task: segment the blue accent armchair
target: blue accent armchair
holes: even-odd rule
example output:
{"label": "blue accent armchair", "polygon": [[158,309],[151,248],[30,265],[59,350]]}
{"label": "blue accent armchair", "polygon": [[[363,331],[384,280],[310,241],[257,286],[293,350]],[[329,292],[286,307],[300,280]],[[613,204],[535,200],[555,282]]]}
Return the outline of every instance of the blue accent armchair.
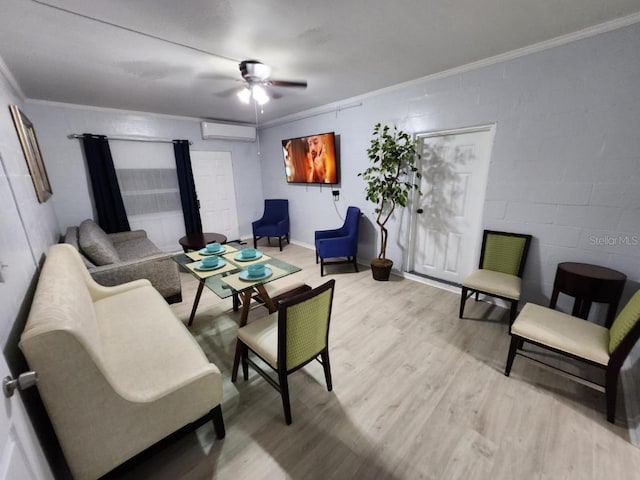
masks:
{"label": "blue accent armchair", "polygon": [[257,240],[266,236],[270,246],[270,237],[278,237],[280,251],[282,251],[282,243],[283,237],[289,244],[289,236],[290,230],[289,222],[288,203],[288,199],[265,199],[263,216],[258,220],[252,222],[254,248],[257,248]]}
{"label": "blue accent armchair", "polygon": [[[320,260],[321,276],[324,276],[324,266],[330,264],[338,264],[351,263],[355,266],[355,271],[358,272],[357,259],[358,237],[360,214],[360,208],[351,206],[348,208],[344,224],[341,228],[333,230],[323,230],[315,232],[316,263]],[[337,258],[346,256],[347,260],[324,261],[328,258]]]}

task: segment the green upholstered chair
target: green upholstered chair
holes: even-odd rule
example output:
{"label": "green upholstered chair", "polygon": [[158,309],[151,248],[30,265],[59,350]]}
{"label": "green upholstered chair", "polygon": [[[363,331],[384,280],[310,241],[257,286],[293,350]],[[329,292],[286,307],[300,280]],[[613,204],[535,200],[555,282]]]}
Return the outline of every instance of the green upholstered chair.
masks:
{"label": "green upholstered chair", "polygon": [[527,357],[522,351],[523,342],[529,342],[544,348],[587,363],[605,369],[605,385],[599,385],[567,372],[562,372],[567,376],[577,379],[582,383],[605,392],[607,409],[607,420],[613,424],[615,417],[617,387],[620,369],[627,356],[640,338],[640,291],[637,291],[614,321],[610,329],[582,319],[538,305],[527,303],[511,327],[512,337],[504,375],[509,376],[516,354]]}
{"label": "green upholstered chair", "polygon": [[[248,365],[252,366],[271,385],[281,393],[286,423],[290,425],[292,421],[288,383],[288,375],[300,369],[316,358],[323,366],[328,390],[332,391],[332,383],[328,347],[328,336],[335,280],[331,280],[316,288],[279,302],[278,311],[252,321],[238,330],[238,339],[241,349],[244,381],[248,379]],[[257,366],[249,356],[249,349],[258,356],[277,373],[277,381]]]}
{"label": "green upholstered chair", "polygon": [[465,303],[468,297],[474,293],[477,302],[479,293],[499,298],[510,302],[510,323],[514,322],[521,293],[521,281],[531,241],[531,235],[514,233],[484,230],[479,268],[464,280],[461,294],[459,318],[463,317]]}

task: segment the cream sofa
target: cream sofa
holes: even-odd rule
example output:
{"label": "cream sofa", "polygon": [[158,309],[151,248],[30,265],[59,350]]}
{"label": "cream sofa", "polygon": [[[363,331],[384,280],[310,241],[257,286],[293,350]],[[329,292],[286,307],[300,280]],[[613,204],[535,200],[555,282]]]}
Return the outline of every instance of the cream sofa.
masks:
{"label": "cream sofa", "polygon": [[68,227],[64,237],[64,242],[74,246],[81,254],[84,263],[92,276],[100,285],[113,286],[139,279],[148,279],[151,283],[169,303],[181,302],[181,286],[177,263],[172,260],[173,252],[162,252],[147,236],[145,230],[139,230],[107,234],[93,220],[87,219],[77,227]]}
{"label": "cream sofa", "polygon": [[222,379],[219,369],[209,362],[191,334],[147,280],[139,280],[113,287],[103,287],[92,279],[75,249],[66,243],[51,247],[41,272],[33,303],[19,344],[30,367],[39,374],[38,388],[72,473],[76,479],[91,479],[99,477],[153,444],[190,423],[205,418],[212,418],[218,438],[224,438],[224,427],[220,405],[222,398]]}

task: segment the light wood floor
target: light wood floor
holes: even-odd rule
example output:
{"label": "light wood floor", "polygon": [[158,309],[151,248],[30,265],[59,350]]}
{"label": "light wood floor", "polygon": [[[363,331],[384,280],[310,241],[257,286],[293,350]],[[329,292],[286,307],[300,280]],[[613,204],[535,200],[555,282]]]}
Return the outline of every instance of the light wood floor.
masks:
{"label": "light wood floor", "polygon": [[[330,350],[334,390],[327,393],[321,365],[314,363],[290,377],[293,425],[285,426],[279,394],[251,369],[249,381],[229,382],[239,313],[232,312],[231,299],[221,300],[206,288],[191,331],[211,361],[221,369],[224,377],[224,401],[222,406],[227,432],[225,440],[216,440],[210,423],[180,439],[126,474],[124,478],[183,479],[450,479],[640,479],[640,450],[630,444],[623,420],[624,412],[620,406],[616,426],[606,423],[604,395],[567,380],[517,356],[510,379],[503,375],[509,340],[506,310],[469,299],[463,321],[457,318],[459,295],[394,276],[390,282],[374,282],[367,268],[356,274],[349,266],[327,267],[336,285],[330,336]],[[260,249],[304,268],[297,276],[311,286],[322,283],[312,250],[289,244],[281,254],[276,247]],[[186,324],[197,284],[188,274],[182,274],[184,301],[172,308]]]}

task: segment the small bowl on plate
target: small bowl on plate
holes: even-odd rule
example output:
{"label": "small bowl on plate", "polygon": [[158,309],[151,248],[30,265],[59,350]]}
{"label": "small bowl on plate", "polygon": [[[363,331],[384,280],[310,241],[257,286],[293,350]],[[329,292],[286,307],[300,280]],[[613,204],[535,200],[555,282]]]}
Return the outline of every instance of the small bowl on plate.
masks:
{"label": "small bowl on plate", "polygon": [[246,248],[241,251],[241,255],[243,259],[250,259],[256,257],[257,253],[257,250],[253,248]]}
{"label": "small bowl on plate", "polygon": [[265,272],[265,265],[263,264],[254,264],[256,265],[251,265],[247,268],[249,277],[255,278],[264,276]]}
{"label": "small bowl on plate", "polygon": [[202,258],[201,262],[204,268],[212,268],[218,266],[219,262],[219,257],[217,256],[211,256],[213,257],[208,257]]}
{"label": "small bowl on plate", "polygon": [[217,242],[215,242],[206,245],[206,251],[209,253],[215,253],[221,250],[221,244]]}

